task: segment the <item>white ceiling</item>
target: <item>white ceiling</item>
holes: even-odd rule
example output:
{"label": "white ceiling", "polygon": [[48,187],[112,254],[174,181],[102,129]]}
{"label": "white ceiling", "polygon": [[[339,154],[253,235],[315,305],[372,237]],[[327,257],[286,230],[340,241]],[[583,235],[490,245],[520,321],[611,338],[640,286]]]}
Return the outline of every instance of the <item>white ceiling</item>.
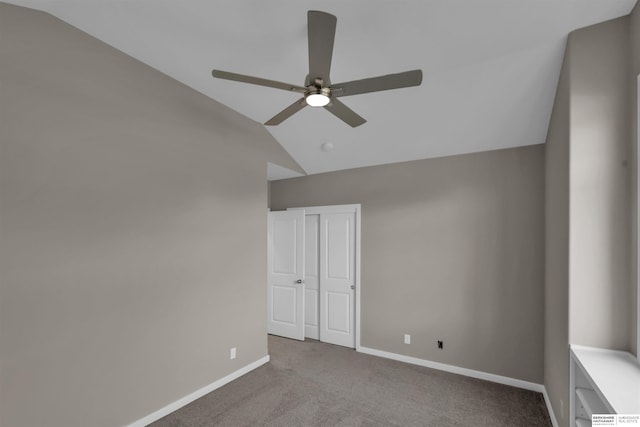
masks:
{"label": "white ceiling", "polygon": [[[353,129],[322,108],[306,108],[278,126],[267,128],[308,174],[380,164],[544,143],[549,122],[567,34],[572,30],[628,14],[637,0],[271,0],[9,0],[13,3],[48,11],[54,15],[258,122],[264,122],[298,98],[299,94],[212,78],[210,72],[214,68],[302,85],[308,70],[306,10],[321,10],[336,15],[338,19],[331,75],[333,83],[422,68],[424,75],[422,86],[341,98],[343,102],[369,121]],[[269,167],[274,179],[296,175],[276,167]],[[320,149],[327,141],[335,146],[329,153]]]}

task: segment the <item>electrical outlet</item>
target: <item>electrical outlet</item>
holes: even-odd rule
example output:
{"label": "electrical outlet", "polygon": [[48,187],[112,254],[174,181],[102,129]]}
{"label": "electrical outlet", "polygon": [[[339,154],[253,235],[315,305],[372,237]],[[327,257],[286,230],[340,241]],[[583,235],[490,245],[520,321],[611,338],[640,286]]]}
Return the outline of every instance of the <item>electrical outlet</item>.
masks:
{"label": "electrical outlet", "polygon": [[235,359],[236,357],[236,347],[234,347],[230,349],[230,359]]}
{"label": "electrical outlet", "polygon": [[437,342],[438,349],[443,349],[443,341],[439,340]]}
{"label": "electrical outlet", "polygon": [[409,334],[404,334],[404,344],[410,344],[411,342],[411,335]]}

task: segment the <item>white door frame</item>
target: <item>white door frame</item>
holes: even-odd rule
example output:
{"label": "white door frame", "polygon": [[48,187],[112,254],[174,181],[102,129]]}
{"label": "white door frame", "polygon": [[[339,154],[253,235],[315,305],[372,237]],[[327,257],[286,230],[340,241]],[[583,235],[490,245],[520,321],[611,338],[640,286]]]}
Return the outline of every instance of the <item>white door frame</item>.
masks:
{"label": "white door frame", "polygon": [[301,207],[289,208],[286,210],[304,210],[306,214],[348,213],[355,213],[355,288],[355,350],[360,352],[361,344],[360,340],[361,310],[361,282],[360,278],[361,274],[361,204],[347,204],[343,205],[333,205],[323,206]]}
{"label": "white door frame", "polygon": [[636,356],[639,362],[640,360],[640,74],[637,75],[637,85],[636,102],[637,108],[636,112],[637,130],[636,141],[633,142],[636,144],[636,193],[637,200],[636,215],[635,221],[636,221],[636,284],[636,332],[637,336],[636,341]]}

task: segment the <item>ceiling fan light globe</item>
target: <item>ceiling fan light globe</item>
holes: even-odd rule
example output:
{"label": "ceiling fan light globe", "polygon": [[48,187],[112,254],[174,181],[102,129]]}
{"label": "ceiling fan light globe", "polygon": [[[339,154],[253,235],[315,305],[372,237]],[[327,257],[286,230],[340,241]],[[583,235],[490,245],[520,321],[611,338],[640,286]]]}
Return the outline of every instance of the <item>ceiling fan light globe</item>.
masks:
{"label": "ceiling fan light globe", "polygon": [[305,99],[307,104],[312,107],[323,107],[330,103],[330,98],[327,96],[321,93],[312,93],[308,95],[307,95]]}

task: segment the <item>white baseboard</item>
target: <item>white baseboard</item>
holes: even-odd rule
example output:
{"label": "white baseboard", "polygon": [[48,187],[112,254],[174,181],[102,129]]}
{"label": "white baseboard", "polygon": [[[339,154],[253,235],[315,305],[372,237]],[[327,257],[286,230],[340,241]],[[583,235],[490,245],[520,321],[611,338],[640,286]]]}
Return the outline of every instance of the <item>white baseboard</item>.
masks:
{"label": "white baseboard", "polygon": [[399,361],[416,365],[453,373],[479,379],[507,385],[543,393],[544,385],[484,372],[431,361],[384,351],[364,347],[360,347],[359,351],[368,354]]}
{"label": "white baseboard", "polygon": [[[507,385],[542,393],[552,422],[553,427],[558,427],[558,423],[552,408],[550,400],[544,385],[483,372],[427,360],[360,346],[357,351],[367,354],[439,370]],[[140,419],[128,425],[127,427],[144,427],[175,411],[201,397],[223,386],[268,362],[271,356],[267,355],[200,389]]]}
{"label": "white baseboard", "polygon": [[270,361],[270,356],[267,355],[251,363],[212,383],[199,389],[188,395],[150,414],[128,425],[128,427],[144,427],[152,423],[203,396],[242,376]]}
{"label": "white baseboard", "polygon": [[544,388],[543,393],[542,391],[544,398],[545,402],[553,427],[558,427],[558,423],[553,410],[546,388]]}
{"label": "white baseboard", "polygon": [[553,425],[553,427],[558,427],[558,423],[553,411],[546,389],[543,384],[540,384],[512,378],[484,372],[431,361],[384,351],[360,346],[357,350],[363,353],[412,364],[448,372],[497,383],[542,393]]}

